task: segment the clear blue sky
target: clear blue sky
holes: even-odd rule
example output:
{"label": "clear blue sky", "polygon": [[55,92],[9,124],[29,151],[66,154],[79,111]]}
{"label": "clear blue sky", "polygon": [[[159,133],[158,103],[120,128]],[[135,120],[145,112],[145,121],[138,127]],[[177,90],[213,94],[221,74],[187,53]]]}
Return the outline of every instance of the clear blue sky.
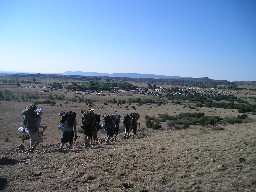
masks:
{"label": "clear blue sky", "polygon": [[61,73],[67,71],[76,71],[118,73],[145,73],[186,77],[208,77],[214,79],[223,79],[232,81],[243,80],[256,81],[256,0],[251,0],[0,0],[0,71],[55,73]]}

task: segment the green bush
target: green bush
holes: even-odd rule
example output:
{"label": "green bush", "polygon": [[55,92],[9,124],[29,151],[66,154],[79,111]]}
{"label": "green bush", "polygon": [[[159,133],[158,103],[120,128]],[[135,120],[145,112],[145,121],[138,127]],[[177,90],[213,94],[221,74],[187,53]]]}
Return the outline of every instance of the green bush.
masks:
{"label": "green bush", "polygon": [[199,120],[199,124],[203,126],[208,125],[215,125],[220,122],[221,118],[218,116],[207,116],[203,117],[200,117]]}
{"label": "green bush", "polygon": [[159,118],[159,121],[162,122],[167,122],[165,121],[169,119],[169,115],[167,114],[158,114]]}
{"label": "green bush", "polygon": [[0,91],[0,100],[3,101],[7,101],[16,100],[16,97],[14,93],[8,90],[2,90],[4,91]]}
{"label": "green bush", "polygon": [[152,129],[157,130],[161,128],[162,128],[161,124],[158,122],[153,122]]}
{"label": "green bush", "polygon": [[246,119],[248,116],[245,114],[241,114],[243,115],[238,115],[237,118],[242,119]]}
{"label": "green bush", "polygon": [[145,118],[147,120],[155,120],[155,117],[153,116],[146,115]]}
{"label": "green bush", "polygon": [[160,122],[164,122],[168,121],[167,124],[168,127],[178,129],[182,129],[189,128],[191,124],[192,125],[196,125],[199,124],[204,126],[207,125],[215,125],[221,121],[222,120],[220,117],[216,116],[205,116],[205,114],[203,113],[181,113],[181,114],[174,116],[170,116],[167,114],[159,114],[158,118],[147,116],[146,117],[146,121],[147,121],[149,126],[154,126],[154,122],[158,122],[158,125]]}
{"label": "green bush", "polygon": [[152,128],[153,126],[153,121],[149,120],[151,119],[146,119],[146,127],[148,128]]}
{"label": "green bush", "polygon": [[230,124],[234,124],[238,123],[238,124],[242,123],[242,119],[240,119],[236,117],[226,117],[225,120],[225,122]]}
{"label": "green bush", "polygon": [[245,114],[241,115],[236,116],[238,117],[226,117],[225,120],[226,123],[234,124],[238,123],[239,124],[243,122],[244,120],[248,118],[249,117]]}
{"label": "green bush", "polygon": [[45,100],[41,101],[36,101],[35,104],[47,104],[54,105],[57,103],[55,101],[49,100]]}

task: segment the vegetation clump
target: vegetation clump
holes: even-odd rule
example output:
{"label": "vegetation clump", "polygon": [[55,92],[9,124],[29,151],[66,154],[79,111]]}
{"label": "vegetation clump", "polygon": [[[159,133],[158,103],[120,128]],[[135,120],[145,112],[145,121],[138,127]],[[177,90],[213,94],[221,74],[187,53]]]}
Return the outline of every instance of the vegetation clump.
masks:
{"label": "vegetation clump", "polygon": [[[148,128],[159,129],[162,127],[160,123],[163,122],[167,122],[167,126],[170,128],[179,129],[189,128],[192,125],[197,125],[206,126],[210,125],[215,126],[220,123],[224,119],[218,116],[207,116],[206,117],[204,113],[182,113],[180,114],[175,116],[171,116],[167,114],[159,114],[158,117],[150,116],[146,115],[145,117],[146,123],[146,127]],[[237,117],[225,118],[225,122],[228,123],[232,124],[237,123],[242,123],[245,118],[246,120],[247,116],[247,115],[243,114],[245,115],[238,115]]]}

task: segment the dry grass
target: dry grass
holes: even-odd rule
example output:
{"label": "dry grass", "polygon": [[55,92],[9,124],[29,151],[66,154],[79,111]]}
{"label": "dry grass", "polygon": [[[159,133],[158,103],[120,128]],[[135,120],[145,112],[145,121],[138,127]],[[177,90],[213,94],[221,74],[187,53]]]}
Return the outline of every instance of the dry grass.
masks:
{"label": "dry grass", "polygon": [[[108,145],[103,144],[89,148],[82,147],[83,136],[80,132],[74,149],[61,152],[57,150],[61,135],[57,128],[59,120],[58,113],[63,110],[72,110],[77,112],[79,125],[81,118],[80,110],[89,108],[86,104],[60,101],[54,106],[46,105],[40,105],[44,110],[43,123],[49,126],[45,133],[45,142],[33,154],[14,149],[22,142],[18,137],[17,129],[22,123],[21,111],[29,103],[13,102],[1,102],[0,113],[1,132],[0,139],[1,154],[0,165],[0,178],[7,179],[6,191],[57,191],[256,191],[256,150],[256,122],[241,124],[227,125],[220,131],[205,127],[193,126],[189,129],[176,131],[167,131],[165,126],[162,130],[156,131],[146,128],[144,120],[145,115],[151,116],[165,113],[172,115],[188,112],[203,112],[207,115],[217,115],[223,117],[234,116],[238,115],[237,110],[211,109],[205,108],[191,109],[184,104],[178,105],[171,103],[162,106],[152,105],[136,106],[136,110],[129,105],[103,105],[103,101],[122,97],[114,95],[103,96],[89,95],[87,97],[97,101],[93,107],[98,114],[119,114],[123,116],[127,113],[138,112],[141,116],[140,120],[141,126],[136,139],[124,140],[120,135],[119,140]],[[128,98],[130,95],[123,95],[122,98]],[[102,132],[99,137],[105,137]]]}
{"label": "dry grass", "polygon": [[7,178],[9,185],[9,189],[15,191],[26,191],[37,190],[43,188],[49,191],[68,191],[73,190],[78,191],[82,191],[86,190],[91,191],[122,191],[125,187],[129,191],[142,191],[144,190],[153,191],[255,191],[255,149],[256,143],[255,130],[255,123],[250,123],[242,126],[227,126],[224,131],[211,131],[204,133],[196,129],[191,129],[179,131],[171,131],[167,132],[163,131],[150,133],[150,136],[139,139],[132,139],[127,142],[122,140],[111,145],[101,145],[96,148],[89,148],[77,147],[73,150],[67,151],[61,153],[57,151],[54,145],[42,146],[37,153],[31,154],[17,152],[13,150],[8,152],[8,158],[17,160],[19,163],[7,167],[1,164],[1,177]]}

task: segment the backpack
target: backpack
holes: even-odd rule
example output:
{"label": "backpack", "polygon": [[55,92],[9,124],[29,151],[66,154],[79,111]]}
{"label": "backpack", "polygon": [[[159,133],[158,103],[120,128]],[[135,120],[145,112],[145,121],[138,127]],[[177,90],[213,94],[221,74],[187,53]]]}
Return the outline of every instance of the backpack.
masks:
{"label": "backpack", "polygon": [[60,123],[64,124],[66,123],[69,127],[73,127],[75,122],[76,117],[76,113],[71,111],[65,112],[62,111],[60,114],[61,118]]}
{"label": "backpack", "polygon": [[108,115],[104,117],[104,121],[106,126],[108,126],[112,125],[112,120],[111,116]]}
{"label": "backpack", "polygon": [[138,120],[140,117],[141,116],[137,113],[131,113],[130,116],[135,119]]}
{"label": "backpack", "polygon": [[97,130],[101,129],[100,120],[101,122],[101,115],[95,114],[94,113],[95,117],[95,122],[97,129]]}
{"label": "backpack", "polygon": [[95,115],[92,113],[88,113],[84,112],[82,115],[82,124],[81,128],[84,129],[92,128],[95,123]]}
{"label": "backpack", "polygon": [[130,114],[132,127],[137,127],[137,123],[138,125],[137,121],[140,117],[141,116],[137,113],[132,113]]}
{"label": "backpack", "polygon": [[131,119],[130,115],[127,114],[124,118],[123,122],[124,126],[128,127],[129,126],[131,125]]}
{"label": "backpack", "polygon": [[115,120],[115,124],[118,124],[119,126],[121,116],[119,115],[117,116],[116,116]]}
{"label": "backpack", "polygon": [[36,129],[36,122],[37,112],[35,111],[37,107],[34,105],[30,105],[30,106],[26,108],[22,111],[23,119],[23,126],[29,129],[30,130]]}

